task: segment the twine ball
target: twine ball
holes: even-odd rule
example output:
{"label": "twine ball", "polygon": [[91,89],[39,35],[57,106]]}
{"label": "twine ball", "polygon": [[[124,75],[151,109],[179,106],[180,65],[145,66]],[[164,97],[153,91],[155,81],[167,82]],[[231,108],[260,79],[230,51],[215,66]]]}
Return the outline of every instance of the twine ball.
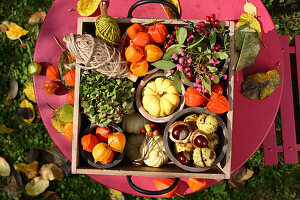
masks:
{"label": "twine ball", "polygon": [[121,32],[117,23],[115,19],[109,16],[105,17],[101,17],[101,16],[97,18],[95,23],[96,29],[96,36],[99,37],[108,44],[116,45],[119,43],[121,36]]}

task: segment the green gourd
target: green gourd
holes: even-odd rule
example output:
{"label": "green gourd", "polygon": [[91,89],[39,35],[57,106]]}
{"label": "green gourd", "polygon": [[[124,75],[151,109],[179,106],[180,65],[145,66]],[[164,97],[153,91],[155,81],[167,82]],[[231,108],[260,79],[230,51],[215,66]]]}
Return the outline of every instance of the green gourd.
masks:
{"label": "green gourd", "polygon": [[116,21],[113,17],[108,16],[107,10],[105,2],[101,2],[100,4],[101,16],[98,17],[95,22],[96,32],[96,36],[100,38],[108,44],[112,45],[116,45],[119,43],[121,36],[121,32],[118,25]]}

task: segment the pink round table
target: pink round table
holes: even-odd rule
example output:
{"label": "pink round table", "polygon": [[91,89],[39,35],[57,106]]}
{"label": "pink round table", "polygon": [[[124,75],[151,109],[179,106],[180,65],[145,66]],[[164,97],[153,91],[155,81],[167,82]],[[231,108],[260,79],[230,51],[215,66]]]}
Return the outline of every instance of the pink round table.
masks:
{"label": "pink round table", "polygon": [[[234,172],[246,162],[260,146],[267,134],[276,116],[278,110],[281,97],[283,81],[283,67],[278,68],[281,76],[281,82],[279,88],[269,97],[264,100],[256,101],[247,100],[241,93],[241,85],[245,76],[252,73],[260,72],[264,72],[271,69],[275,69],[278,62],[284,63],[278,36],[270,16],[263,4],[260,0],[250,0],[258,9],[258,20],[260,21],[262,29],[262,39],[267,48],[261,46],[261,50],[253,67],[244,71],[239,73],[239,82],[235,81],[234,90],[232,156],[231,170]],[[54,95],[46,95],[41,88],[44,81],[48,80],[44,73],[47,66],[46,62],[53,64],[58,65],[59,57],[62,51],[56,43],[54,37],[61,41],[64,35],[77,32],[77,18],[81,16],[76,12],[69,12],[68,9],[76,7],[78,0],[56,0],[50,9],[40,31],[37,41],[34,56],[34,60],[43,64],[43,69],[41,75],[35,75],[33,79],[37,104],[43,121],[49,133],[53,140],[67,158],[71,161],[71,142],[69,141],[53,127],[50,120],[52,112],[46,104],[56,107],[60,107],[67,102],[65,96],[67,92],[62,89]],[[243,11],[243,6],[246,1],[236,0],[230,0],[226,1],[220,0],[209,1],[191,0],[180,0],[181,12],[181,19],[205,19],[205,16],[215,13],[219,20],[237,20]],[[92,178],[102,184],[125,193],[141,196],[145,196],[133,190],[128,184],[125,176],[97,175],[88,175]],[[167,18],[160,5],[154,4],[146,4],[135,9],[133,13],[133,17],[158,18]],[[116,1],[109,1],[109,5],[108,14],[114,17],[126,17],[129,7],[137,1],[131,0]],[[155,190],[155,186],[153,182],[154,177],[133,177],[133,182],[144,189]],[[183,196],[192,192],[192,190],[182,186],[189,180],[185,178],[180,181],[176,192]],[[221,180],[207,180],[206,188],[211,186]]]}

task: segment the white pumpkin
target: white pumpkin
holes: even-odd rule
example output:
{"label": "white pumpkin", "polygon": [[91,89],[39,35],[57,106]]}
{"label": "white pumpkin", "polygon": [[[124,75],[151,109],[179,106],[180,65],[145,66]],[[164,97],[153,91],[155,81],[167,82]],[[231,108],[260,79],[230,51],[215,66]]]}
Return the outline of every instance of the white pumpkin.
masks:
{"label": "white pumpkin", "polygon": [[149,121],[140,114],[138,113],[133,113],[125,116],[122,121],[122,129],[127,132],[129,133],[136,134],[140,134],[140,129],[144,127],[144,125],[150,123],[150,121]]}
{"label": "white pumpkin", "polygon": [[145,137],[144,135],[129,135],[127,138],[127,149],[126,154],[127,158],[131,161],[141,158],[141,154],[139,152],[139,148]]}
{"label": "white pumpkin", "polygon": [[142,156],[144,155],[147,150],[149,151],[147,153],[143,160],[146,165],[152,167],[159,167],[166,163],[168,161],[168,157],[165,149],[163,143],[163,137],[160,135],[156,135],[158,136],[154,136],[153,144],[151,140],[147,140],[147,138],[144,139],[140,147],[139,151]]}

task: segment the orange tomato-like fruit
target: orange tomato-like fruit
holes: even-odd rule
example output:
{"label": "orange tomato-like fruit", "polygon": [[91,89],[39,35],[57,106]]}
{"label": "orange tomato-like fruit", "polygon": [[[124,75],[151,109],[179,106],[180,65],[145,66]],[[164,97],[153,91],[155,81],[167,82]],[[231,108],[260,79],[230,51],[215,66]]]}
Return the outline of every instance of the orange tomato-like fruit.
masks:
{"label": "orange tomato-like fruit", "polygon": [[206,98],[205,98],[203,93],[198,92],[196,87],[189,87],[186,91],[184,95],[185,100],[185,104],[190,107],[197,107],[205,103],[206,102]]}
{"label": "orange tomato-like fruit", "polygon": [[113,151],[111,155],[108,159],[108,160],[102,162],[102,164],[110,164],[112,161],[114,157],[114,153]]}
{"label": "orange tomato-like fruit", "polygon": [[144,54],[144,49],[142,47],[135,45],[130,45],[125,51],[125,56],[127,61],[130,62],[137,62],[142,59],[142,58]]}
{"label": "orange tomato-like fruit", "polygon": [[112,153],[113,155],[113,151],[108,145],[108,144],[102,142],[98,144],[93,148],[92,153],[93,157],[95,161],[95,164],[98,160],[101,163],[106,162],[110,159],[111,155]]}
{"label": "orange tomato-like fruit", "polygon": [[108,143],[111,149],[116,152],[122,152],[125,146],[126,142],[126,138],[124,134],[120,132],[115,132],[117,133],[114,133],[110,135],[109,135],[108,139]]}
{"label": "orange tomato-like fruit", "polygon": [[141,76],[145,76],[147,74],[148,70],[148,68],[149,66],[147,61],[143,59],[143,60],[136,63],[133,63],[130,65],[130,69],[132,73],[136,76],[140,77]]}
{"label": "orange tomato-like fruit", "polygon": [[158,43],[163,43],[166,39],[168,34],[168,30],[167,29],[163,24],[157,23],[153,25],[149,28],[148,33],[150,34],[151,38],[152,41]]}
{"label": "orange tomato-like fruit", "polygon": [[52,65],[48,67],[46,71],[46,75],[48,79],[49,78],[51,80],[56,81],[60,81],[60,73],[58,67],[54,65]]}
{"label": "orange tomato-like fruit", "polygon": [[92,152],[94,147],[98,144],[99,144],[99,140],[98,139],[95,135],[91,134],[88,134],[81,138],[81,144],[83,148],[83,150],[90,152]]}
{"label": "orange tomato-like fruit", "polygon": [[145,56],[147,61],[150,62],[155,62],[159,60],[163,55],[163,51],[157,46],[152,44],[150,44],[145,47]]}
{"label": "orange tomato-like fruit", "polygon": [[104,142],[108,142],[108,136],[112,134],[112,131],[107,127],[97,127],[96,130],[96,135],[100,141]]}
{"label": "orange tomato-like fruit", "polygon": [[67,85],[70,86],[75,86],[75,70],[70,70],[72,71],[67,72],[64,77],[64,79]]}
{"label": "orange tomato-like fruit", "polygon": [[129,37],[132,39],[137,33],[146,31],[144,27],[142,25],[138,24],[134,24],[130,26],[126,31]]}
{"label": "orange tomato-like fruit", "polygon": [[74,105],[74,91],[69,92],[66,96],[66,97],[68,104],[72,105],[73,107]]}
{"label": "orange tomato-like fruit", "polygon": [[195,192],[199,190],[205,186],[206,184],[206,179],[199,179],[193,178],[189,178],[188,180],[188,184],[190,188],[191,188],[193,192]]}
{"label": "orange tomato-like fruit", "polygon": [[[169,178],[163,178],[154,180],[153,181],[155,184],[157,190],[163,190],[170,187],[173,184],[174,180]],[[163,194],[162,195],[167,198],[173,196],[173,194],[177,188],[177,185],[174,189],[167,193]]]}
{"label": "orange tomato-like fruit", "polygon": [[70,141],[72,141],[73,129],[73,123],[71,122],[68,123],[67,122],[63,128],[64,133],[62,134]]}
{"label": "orange tomato-like fruit", "polygon": [[58,84],[52,81],[45,81],[43,84],[43,88],[44,92],[48,95],[54,94],[59,87],[60,86],[56,85]]}
{"label": "orange tomato-like fruit", "polygon": [[140,32],[136,34],[135,34],[132,39],[132,43],[135,45],[142,47],[144,47],[149,44],[151,43],[150,36],[148,33],[144,32]]}

